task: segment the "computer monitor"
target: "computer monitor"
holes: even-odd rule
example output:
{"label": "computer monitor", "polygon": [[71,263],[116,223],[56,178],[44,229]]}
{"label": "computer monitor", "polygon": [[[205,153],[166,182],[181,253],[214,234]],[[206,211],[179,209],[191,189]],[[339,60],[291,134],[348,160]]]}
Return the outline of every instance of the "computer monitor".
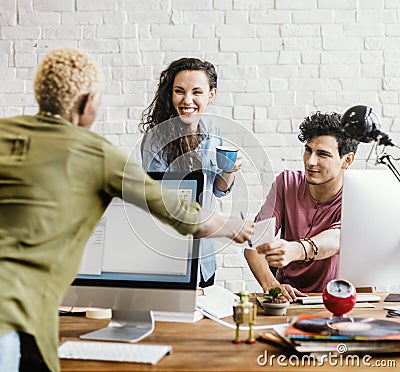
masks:
{"label": "computer monitor", "polygon": [[400,288],[400,183],[389,170],[347,170],[344,175],[342,209],[341,232],[339,267],[339,277],[351,281],[356,287],[365,286],[371,286],[385,291],[395,287]]}
{"label": "computer monitor", "polygon": [[[188,236],[182,236],[169,226],[164,224],[142,209],[118,199],[111,203],[87,244],[78,274],[63,301],[64,306],[112,308],[112,322],[105,328],[80,337],[86,339],[129,341],[136,341],[151,333],[154,328],[153,311],[173,312],[178,320],[194,321],[198,275],[199,240]],[[153,173],[149,176],[160,181],[163,186],[176,192],[187,201],[201,201],[204,184],[204,176],[200,171],[186,174],[170,172],[166,173]]]}

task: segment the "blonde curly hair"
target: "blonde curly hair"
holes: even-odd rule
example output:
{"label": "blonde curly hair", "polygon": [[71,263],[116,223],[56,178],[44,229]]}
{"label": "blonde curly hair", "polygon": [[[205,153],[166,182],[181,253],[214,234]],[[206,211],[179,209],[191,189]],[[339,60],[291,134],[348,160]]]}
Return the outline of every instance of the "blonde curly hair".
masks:
{"label": "blonde curly hair", "polygon": [[100,93],[103,87],[103,76],[94,59],[85,52],[71,48],[55,49],[47,54],[38,67],[34,81],[34,87],[35,97],[39,105],[40,111],[60,115],[65,118],[70,118],[74,106],[81,103],[77,101],[85,95]]}

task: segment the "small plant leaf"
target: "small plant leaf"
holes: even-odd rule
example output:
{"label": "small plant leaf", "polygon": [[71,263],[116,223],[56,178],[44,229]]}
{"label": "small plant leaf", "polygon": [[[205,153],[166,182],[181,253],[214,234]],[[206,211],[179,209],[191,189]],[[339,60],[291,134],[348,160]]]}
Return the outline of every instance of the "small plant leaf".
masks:
{"label": "small plant leaf", "polygon": [[268,302],[279,302],[279,299],[282,294],[281,288],[279,287],[275,287],[270,289],[268,294],[264,294],[264,299]]}

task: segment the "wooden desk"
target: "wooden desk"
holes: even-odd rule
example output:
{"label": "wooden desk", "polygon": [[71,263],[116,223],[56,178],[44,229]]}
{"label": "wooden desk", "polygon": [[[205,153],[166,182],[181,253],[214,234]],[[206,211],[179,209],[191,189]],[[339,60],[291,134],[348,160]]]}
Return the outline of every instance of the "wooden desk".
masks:
{"label": "wooden desk", "polygon": [[[290,353],[266,343],[258,342],[252,345],[242,344],[236,345],[232,343],[235,331],[205,318],[194,324],[156,322],[155,332],[140,343],[168,344],[173,346],[173,353],[164,357],[156,366],[141,364],[87,361],[61,360],[61,367],[63,372],[81,371],[90,372],[156,371],[259,371],[266,370],[289,371],[294,370],[303,372],[310,371],[310,366],[304,365],[294,367],[289,364]],[[79,335],[106,326],[108,322],[107,320],[93,320],[80,317],[65,316],[60,318],[60,338],[62,342],[68,340],[78,339]],[[323,309],[289,309],[286,317],[272,317],[262,315],[260,306],[256,325],[283,323],[291,316],[304,313],[328,316],[328,312]],[[369,362],[372,364],[395,363],[395,366],[379,367],[364,366],[360,357],[359,371],[368,371],[375,370],[396,371],[400,366],[400,355],[389,354],[391,355],[374,355]],[[375,303],[375,308],[356,308],[350,313],[352,316],[385,317],[386,311],[382,307],[391,303]],[[323,366],[311,367],[321,372],[331,371],[353,370],[354,366],[348,366],[332,365],[326,361]],[[275,355],[274,364],[263,366],[258,365],[257,358],[261,355],[265,355],[266,351],[268,356]],[[279,365],[276,358],[280,355],[286,355],[287,366]],[[247,338],[247,331],[242,331],[243,338]],[[232,322],[228,317],[226,320]],[[256,335],[261,331],[256,331]]]}

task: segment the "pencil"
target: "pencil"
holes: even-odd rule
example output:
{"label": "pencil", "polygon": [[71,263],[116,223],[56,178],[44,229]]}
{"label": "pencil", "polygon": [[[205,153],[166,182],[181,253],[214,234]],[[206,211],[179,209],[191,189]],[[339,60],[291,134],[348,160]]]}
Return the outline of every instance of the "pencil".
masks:
{"label": "pencil", "polygon": [[[252,248],[253,246],[251,239],[249,239],[248,242],[249,247]],[[244,221],[244,216],[242,211],[240,213],[242,221],[243,219]]]}

